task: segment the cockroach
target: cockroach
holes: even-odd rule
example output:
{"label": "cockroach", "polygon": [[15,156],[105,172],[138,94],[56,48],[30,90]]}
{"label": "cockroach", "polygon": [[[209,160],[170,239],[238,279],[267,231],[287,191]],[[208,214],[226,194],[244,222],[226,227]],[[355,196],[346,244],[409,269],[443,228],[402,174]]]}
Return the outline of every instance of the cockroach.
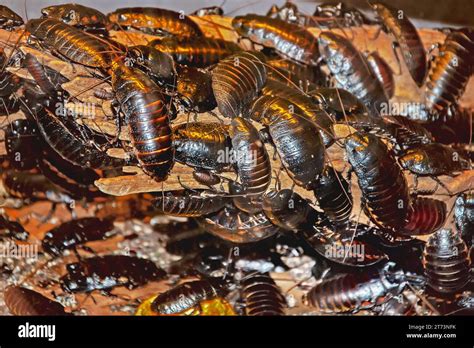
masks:
{"label": "cockroach", "polygon": [[315,124],[300,115],[304,115],[303,111],[287,100],[279,97],[262,96],[253,104],[250,112],[252,119],[261,123],[267,127],[272,141],[281,159],[283,165],[289,175],[296,184],[307,189],[313,188],[323,170],[325,159],[325,149],[318,129]]}
{"label": "cockroach", "polygon": [[425,87],[426,104],[429,109],[433,110],[431,122],[438,118],[446,114],[447,109],[456,104],[465,91],[468,81],[473,72],[474,36],[474,31],[468,27],[453,31],[449,34],[439,49],[439,53],[434,59],[430,67]]}
{"label": "cockroach", "polygon": [[235,181],[230,181],[228,185],[229,185],[229,193],[232,198],[233,204],[240,210],[246,212],[250,214],[254,214],[260,212],[262,209],[262,205],[261,196],[247,195],[246,192],[245,186]]}
{"label": "cockroach", "polygon": [[389,100],[394,96],[395,88],[395,84],[394,79],[393,72],[391,68],[385,60],[381,57],[377,51],[373,51],[367,55],[367,61],[371,66],[376,76],[382,85],[384,89],[386,95]]}
{"label": "cockroach", "polygon": [[377,3],[372,5],[372,7],[381,21],[382,29],[392,35],[395,41],[394,44],[400,47],[401,53],[410,74],[418,86],[422,86],[427,72],[427,62],[426,55],[422,41],[417,30],[403,11],[394,8],[385,4]]}
{"label": "cockroach", "polygon": [[406,224],[411,207],[407,181],[402,171],[398,165],[393,155],[386,146],[377,136],[370,134],[353,133],[347,138],[345,143],[346,153],[353,170],[357,176],[362,194],[362,204],[366,214],[377,226],[395,231],[403,228]]}
{"label": "cockroach", "polygon": [[458,196],[456,200],[454,213],[455,217],[456,226],[464,241],[469,249],[474,243],[474,194],[469,192],[470,193],[463,193]]}
{"label": "cockroach", "polygon": [[222,195],[205,191],[195,192],[177,191],[175,192],[169,192],[162,196],[157,196],[153,203],[157,209],[167,215],[189,217],[196,217],[213,213],[218,211],[223,208],[226,202],[226,198]]}
{"label": "cockroach", "polygon": [[257,15],[250,14],[245,16],[237,16],[232,21],[232,25],[239,35],[249,39],[256,44],[260,44],[266,47],[275,49],[278,54],[304,64],[315,66],[318,65],[319,56],[317,39],[314,35],[304,28],[281,20]]}
{"label": "cockroach", "polygon": [[245,308],[245,314],[248,316],[275,316],[284,315],[287,304],[286,300],[282,293],[281,289],[277,285],[274,280],[270,277],[268,273],[255,273],[244,277],[240,282],[241,291],[241,296],[243,300]]}
{"label": "cockroach", "polygon": [[271,163],[266,149],[257,130],[250,121],[240,117],[237,117],[232,120],[229,132],[232,142],[233,157],[242,186],[242,190],[241,194],[249,198],[252,203],[258,207],[262,204],[258,196],[266,191],[269,186],[271,179]]}
{"label": "cockroach", "polygon": [[395,269],[394,263],[388,262],[383,268],[377,271],[343,274],[339,274],[332,278],[324,280],[309,291],[306,295],[306,299],[311,306],[316,308],[318,312],[325,313],[353,313],[379,305],[400,294],[408,284],[417,286],[421,286],[425,283],[423,278],[415,274],[406,273],[399,269]]}
{"label": "cockroach", "polygon": [[324,84],[325,78],[319,68],[311,66],[300,64],[287,59],[280,58],[278,59],[271,59],[266,61],[271,67],[267,68],[268,75],[268,79],[276,80],[286,84],[292,87],[296,86],[300,88],[304,91],[308,91],[312,89],[313,86],[317,85],[319,86]]}
{"label": "cockroach", "polygon": [[167,38],[152,41],[148,44],[161,52],[171,55],[176,63],[179,64],[199,68],[204,68],[215,64],[225,58],[243,50],[236,43],[215,38],[200,37],[192,36],[194,37]]}
{"label": "cockroach", "polygon": [[470,267],[471,263],[468,250],[466,245],[459,234],[449,229],[442,229],[431,235],[426,244],[423,256],[423,264],[427,281],[427,285],[436,292],[442,294],[450,294],[460,292],[470,281]]}
{"label": "cockroach", "polygon": [[212,80],[210,72],[198,68],[183,66],[177,66],[177,72],[176,90],[177,96],[180,103],[185,109],[199,113],[211,111],[215,109],[217,105],[212,87]]}
{"label": "cockroach", "polygon": [[412,209],[409,215],[407,225],[402,230],[398,231],[403,234],[412,235],[419,235],[430,234],[439,229],[444,225],[447,215],[447,208],[445,202],[430,198],[418,197],[412,201]]}
{"label": "cockroach", "polygon": [[224,10],[219,6],[209,6],[211,7],[207,7],[201,8],[191,13],[191,15],[199,17],[209,16],[212,15],[219,16],[223,16],[224,14]]}
{"label": "cockroach", "polygon": [[153,34],[163,36],[199,37],[204,35],[198,25],[189,17],[182,12],[178,12],[170,10],[150,7],[130,7],[128,8],[121,8],[107,15],[110,22],[123,29],[129,28],[139,30],[149,34]]}
{"label": "cockroach", "polygon": [[129,127],[135,154],[144,172],[158,181],[165,181],[174,164],[174,150],[172,142],[173,136],[169,122],[169,116],[164,97],[159,88],[146,74],[139,70],[129,67],[117,62],[112,69],[112,86],[121,109],[125,115],[125,121]]}
{"label": "cockroach", "polygon": [[353,200],[349,182],[343,177],[341,172],[336,171],[333,167],[326,165],[313,190],[315,196],[319,204],[319,206],[333,223],[338,224],[345,223],[350,216],[353,205]]}
{"label": "cockroach", "polygon": [[37,128],[31,121],[23,119],[16,119],[9,125],[5,131],[5,146],[10,165],[14,168],[20,170],[30,170],[37,167],[41,153],[41,149],[37,145],[39,140],[39,136]]}
{"label": "cockroach", "polygon": [[379,126],[382,133],[381,136],[385,136],[392,143],[394,152],[398,155],[402,154],[409,149],[425,144],[429,144],[435,141],[431,133],[419,123],[403,116],[394,115],[392,116],[383,116],[384,125]]}
{"label": "cockroach", "polygon": [[17,14],[9,8],[3,5],[0,5],[0,29],[11,31],[20,26],[24,24],[24,22],[22,18]]}
{"label": "cockroach", "polygon": [[35,291],[24,287],[11,285],[4,290],[4,301],[11,314],[18,316],[57,316],[72,315],[66,312],[64,307],[58,302],[54,301]]}
{"label": "cockroach", "polygon": [[252,243],[260,241],[270,237],[281,231],[281,229],[271,223],[269,219],[262,212],[255,214],[250,214],[239,210],[232,206],[227,206],[218,212],[213,214],[198,218],[198,222],[203,229],[212,234],[224,240],[234,243]]}
{"label": "cockroach", "polygon": [[470,144],[474,137],[473,116],[473,109],[456,106],[453,106],[449,111],[450,116],[445,118],[440,118],[436,121],[425,123],[422,125],[433,135],[434,141],[445,144]]}
{"label": "cockroach", "polygon": [[108,219],[100,219],[93,217],[87,217],[85,218],[75,219],[64,223],[48,231],[42,239],[42,247],[45,252],[52,256],[60,256],[64,251],[77,248],[78,247],[85,247],[84,244],[91,241],[105,240],[115,235],[117,231],[115,229],[112,221]]}
{"label": "cockroach", "polygon": [[325,60],[326,64],[336,81],[336,87],[345,89],[351,93],[359,99],[368,107],[370,112],[375,115],[379,114],[383,107],[388,105],[388,99],[385,94],[384,89],[372,67],[367,61],[366,57],[361,54],[350,41],[343,36],[327,31],[320,34],[318,40],[321,57]]}
{"label": "cockroach", "polygon": [[15,221],[10,221],[5,215],[0,215],[0,239],[5,237],[10,238],[21,241],[26,241],[29,237],[29,233],[25,230],[21,224]]}
{"label": "cockroach", "polygon": [[91,33],[108,36],[107,28],[109,24],[107,17],[101,12],[95,9],[78,4],[63,4],[59,5],[55,5],[46,7],[41,9],[41,13],[44,18],[52,18],[60,20],[66,24],[73,26]]}
{"label": "cockroach", "polygon": [[340,2],[338,3],[324,3],[318,4],[313,15],[313,21],[319,28],[335,28],[346,27],[361,26],[365,24],[371,24],[371,22],[361,11],[344,3]]}
{"label": "cockroach", "polygon": [[132,289],[145,284],[151,281],[156,281],[162,279],[166,276],[166,272],[158,267],[150,260],[136,257],[121,255],[108,255],[84,259],[79,262],[66,264],[67,274],[61,277],[61,286],[64,291],[72,293],[85,292],[91,292],[97,290],[108,291],[115,287],[122,286]]}
{"label": "cockroach", "polygon": [[219,110],[224,117],[229,117],[234,118],[242,115],[242,113],[252,100],[257,96],[264,85],[267,77],[267,72],[264,56],[257,52],[243,52],[228,57],[220,61],[212,71],[212,86]]}

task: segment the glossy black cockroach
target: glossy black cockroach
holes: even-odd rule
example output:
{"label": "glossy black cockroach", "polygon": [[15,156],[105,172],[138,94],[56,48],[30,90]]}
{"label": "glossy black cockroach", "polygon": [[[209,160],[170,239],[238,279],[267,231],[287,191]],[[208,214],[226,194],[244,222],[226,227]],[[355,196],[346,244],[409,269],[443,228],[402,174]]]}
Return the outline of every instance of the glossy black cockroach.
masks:
{"label": "glossy black cockroach", "polygon": [[377,271],[345,274],[341,274],[329,279],[324,280],[309,291],[306,295],[306,299],[310,305],[316,308],[318,312],[327,313],[355,313],[363,309],[367,309],[379,305],[400,294],[408,284],[422,287],[424,283],[424,279],[420,276],[414,274],[406,273],[401,270],[395,268],[393,263],[389,262],[381,269]]}
{"label": "glossy black cockroach", "polygon": [[21,224],[15,221],[10,221],[5,215],[0,215],[0,239],[7,238],[12,238],[16,240],[22,241],[26,241],[29,237],[29,233],[25,230]]}
{"label": "glossy black cockroach", "polygon": [[41,152],[41,148],[38,147],[39,135],[36,125],[31,121],[23,119],[16,119],[5,129],[5,146],[10,165],[14,168],[20,170],[30,170],[37,167]]}
{"label": "glossy black cockroach", "polygon": [[67,24],[94,34],[108,36],[108,32],[107,29],[109,25],[107,17],[101,12],[92,8],[78,4],[63,4],[59,5],[55,5],[46,7],[41,9],[41,13],[44,18],[52,18],[60,20]]}
{"label": "glossy black cockroach", "polygon": [[23,19],[17,14],[9,8],[3,5],[0,5],[0,29],[7,30],[11,31],[12,30],[24,24]]}
{"label": "glossy black cockroach", "polygon": [[171,10],[148,7],[132,7],[128,8],[121,8],[107,15],[109,21],[122,29],[126,29],[130,28],[142,31],[146,33],[164,36],[172,35],[186,37],[196,37],[203,36],[202,31],[196,23],[182,12],[176,12]]}
{"label": "glossy black cockroach", "polygon": [[252,119],[261,123],[267,127],[271,138],[271,141],[274,145],[285,169],[296,184],[305,188],[310,189],[316,184],[319,176],[322,173],[325,161],[325,149],[318,129],[316,125],[303,117],[303,111],[287,100],[279,97],[262,96],[254,102],[250,111]]}
{"label": "glossy black cockroach", "polygon": [[270,237],[283,230],[272,224],[268,218],[262,212],[254,214],[250,214],[239,210],[232,206],[227,206],[218,212],[213,214],[198,218],[198,222],[203,229],[212,234],[224,240],[234,243],[253,243]]}
{"label": "glossy black cockroach", "polygon": [[61,277],[61,286],[64,291],[73,293],[84,292],[90,292],[97,290],[108,291],[115,287],[122,286],[132,289],[152,281],[160,280],[166,276],[166,272],[158,267],[150,260],[131,256],[119,255],[107,255],[84,259],[79,262],[66,265],[67,274]]}
{"label": "glossy black cockroach", "polygon": [[224,117],[237,117],[242,115],[242,113],[249,104],[259,93],[266,81],[267,75],[267,70],[265,64],[265,57],[257,52],[241,52],[228,57],[220,61],[212,71],[212,86],[219,110]]}
{"label": "glossy black cockroach", "polygon": [[313,15],[312,21],[320,28],[337,28],[344,27],[361,26],[365,24],[371,24],[371,22],[361,11],[342,2],[338,3],[324,3],[318,4]]}
{"label": "glossy black cockroach", "polygon": [[474,244],[474,193],[467,192],[459,195],[456,200],[454,213],[455,217],[456,226],[463,239],[469,248]]}
{"label": "glossy black cockroach", "polygon": [[439,53],[434,59],[430,67],[425,87],[425,94],[426,104],[429,109],[433,110],[431,122],[445,114],[448,108],[456,104],[465,91],[468,81],[473,72],[474,36],[474,30],[467,28],[452,31],[447,37],[439,49]]}
{"label": "glossy black cockroach", "polygon": [[395,84],[394,79],[393,72],[391,68],[385,60],[381,57],[377,51],[374,51],[367,55],[367,60],[378,79],[381,83],[384,88],[387,98],[390,99],[394,96],[395,88]]}
{"label": "glossy black cockroach", "polygon": [[394,8],[385,4],[377,3],[372,5],[373,10],[376,12],[378,17],[381,21],[382,29],[392,35],[395,41],[394,43],[399,47],[406,65],[413,79],[417,84],[418,86],[422,86],[427,72],[427,61],[424,47],[417,30],[403,11]]}
{"label": "glossy black cockroach", "polygon": [[418,197],[412,201],[412,209],[409,215],[407,225],[401,230],[399,230],[400,233],[408,235],[419,235],[430,234],[442,227],[446,221],[447,213],[447,209],[446,204],[442,201],[430,198]]}
{"label": "glossy black cockroach", "polygon": [[236,16],[232,21],[232,25],[239,35],[249,39],[253,42],[271,48],[275,49],[278,54],[304,64],[316,66],[318,63],[319,56],[317,38],[311,33],[304,28],[298,26],[281,20],[257,15],[250,14],[245,16]]}
{"label": "glossy black cockroach", "polygon": [[366,57],[361,54],[357,49],[349,40],[342,36],[331,32],[322,32],[319,36],[318,40],[320,53],[331,73],[334,77],[336,81],[336,87],[342,88],[352,93],[366,105],[371,113],[375,115],[379,113],[383,107],[388,105],[388,99],[385,93],[384,89],[372,67],[367,61]]}
{"label": "glossy black cockroach", "polygon": [[71,315],[65,311],[65,309],[60,303],[56,302],[33,290],[24,287],[11,285],[4,290],[4,301],[11,314],[18,316],[58,316]]}
{"label": "glossy black cockroach", "polygon": [[346,222],[350,216],[352,210],[353,202],[352,195],[349,182],[343,177],[341,172],[336,171],[333,167],[327,165],[320,176],[313,190],[315,196],[318,202],[319,206],[333,223],[338,224]]}
{"label": "glossy black cockroach", "polygon": [[177,70],[176,92],[180,104],[187,110],[193,111],[198,113],[202,113],[214,110],[217,106],[212,87],[212,80],[210,72],[197,68],[178,65]]}
{"label": "glossy black cockroach", "polygon": [[117,231],[115,229],[112,221],[108,219],[100,219],[93,217],[87,217],[68,221],[48,231],[42,239],[42,247],[45,252],[52,256],[60,256],[64,251],[80,247],[85,248],[85,243],[92,241],[104,240],[115,235]]}
{"label": "glossy black cockroach", "polygon": [[192,67],[203,68],[213,65],[225,58],[242,50],[238,45],[233,42],[215,38],[199,37],[194,36],[187,38],[167,38],[160,40],[154,40],[147,44],[162,52],[171,55],[176,63]]}
{"label": "glossy black cockroach", "polygon": [[186,191],[177,191],[175,192],[168,192],[162,196],[157,196],[153,202],[154,205],[157,210],[162,212],[167,215],[189,217],[196,217],[213,213],[218,211],[223,208],[227,200],[225,196],[207,191],[192,192]]}
{"label": "glossy black cockroach", "polygon": [[319,68],[294,62],[288,59],[279,58],[277,59],[271,59],[266,61],[271,67],[268,68],[268,79],[276,80],[286,84],[291,87],[297,86],[304,91],[309,91],[316,85],[320,86],[325,84],[325,78]]}
{"label": "glossy black cockroach", "polygon": [[370,134],[353,133],[346,140],[345,145],[348,158],[353,170],[357,176],[362,194],[362,202],[365,213],[377,226],[395,231],[405,226],[409,212],[411,208],[407,181],[402,171],[393,155],[382,141],[377,136]]}
{"label": "glossy black cockroach", "polygon": [[168,109],[165,103],[165,99],[158,86],[143,72],[120,63],[115,63],[112,70],[112,86],[121,109],[125,115],[125,120],[130,130],[134,152],[143,171],[158,181],[162,181],[166,179],[174,164],[174,149],[172,143],[173,136],[170,124]]}
{"label": "glossy black cockroach", "polygon": [[455,293],[461,291],[470,281],[471,262],[469,257],[469,253],[466,245],[459,234],[454,231],[447,229],[441,229],[431,236],[426,244],[423,256],[423,263],[428,286],[438,293],[445,294]]}
{"label": "glossy black cockroach", "polygon": [[273,279],[266,273],[253,273],[255,274],[250,274],[241,279],[240,284],[241,297],[245,307],[245,314],[248,316],[273,316],[284,315],[287,304],[286,300],[282,293],[281,289],[277,285]]}

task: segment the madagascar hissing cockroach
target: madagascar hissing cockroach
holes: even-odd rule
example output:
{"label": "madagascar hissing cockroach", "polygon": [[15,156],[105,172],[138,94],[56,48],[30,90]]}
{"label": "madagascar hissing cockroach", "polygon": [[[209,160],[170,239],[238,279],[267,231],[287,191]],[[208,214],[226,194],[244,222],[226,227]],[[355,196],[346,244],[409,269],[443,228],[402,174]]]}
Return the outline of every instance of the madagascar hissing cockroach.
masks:
{"label": "madagascar hissing cockroach", "polygon": [[157,281],[162,279],[166,276],[166,272],[158,267],[150,260],[131,256],[119,255],[107,255],[83,259],[79,262],[73,263],[66,265],[67,274],[61,277],[61,286],[64,291],[72,293],[85,292],[91,292],[96,290],[109,291],[115,287],[126,286],[129,290],[145,284],[151,281]]}
{"label": "madagascar hissing cockroach", "polygon": [[177,69],[176,90],[178,103],[179,103],[183,106],[185,110],[189,110],[194,112],[201,113],[214,110],[217,105],[212,87],[212,80],[210,72],[202,69],[182,65],[178,65]]}
{"label": "madagascar hissing cockroach", "polygon": [[65,311],[65,308],[58,302],[54,301],[35,291],[24,287],[11,285],[4,289],[4,300],[7,307],[11,314],[18,316],[58,316],[71,315]]}
{"label": "madagascar hissing cockroach", "polygon": [[472,108],[454,106],[448,111],[449,117],[440,118],[436,121],[425,123],[423,125],[433,136],[436,142],[447,144],[470,144],[474,136],[474,130],[473,123],[474,117]]}
{"label": "madagascar hissing cockroach", "polygon": [[450,294],[459,292],[471,281],[471,262],[469,256],[469,252],[465,242],[461,238],[461,234],[449,229],[442,229],[430,236],[425,246],[423,257],[423,264],[428,286],[438,293],[445,294]]}
{"label": "madagascar hissing cockroach", "polygon": [[459,195],[456,200],[454,213],[455,217],[456,226],[463,239],[469,248],[474,244],[474,194],[470,192],[466,192]]}
{"label": "madagascar hissing cockroach", "polygon": [[170,124],[169,115],[164,97],[159,88],[146,74],[141,71],[118,62],[112,67],[112,86],[121,109],[125,115],[125,121],[129,128],[134,152],[143,171],[158,181],[162,181],[166,179],[174,164],[174,149],[172,143],[173,136]]}
{"label": "madagascar hissing cockroach", "polygon": [[231,181],[228,183],[229,187],[229,194],[232,198],[233,204],[240,210],[252,214],[259,213],[262,209],[262,201],[260,196],[248,195],[247,196],[245,186],[235,181]]}
{"label": "madagascar hissing cockroach", "polygon": [[385,91],[387,98],[390,99],[394,96],[395,88],[395,84],[394,79],[393,72],[391,68],[385,60],[381,57],[377,51],[374,51],[367,55],[367,61],[371,66],[376,76],[382,85]]}
{"label": "madagascar hissing cockroach", "polygon": [[9,164],[14,168],[20,170],[30,170],[37,167],[38,162],[41,152],[41,148],[38,147],[39,135],[36,125],[31,121],[24,119],[16,119],[8,125],[5,131],[5,145],[7,156],[9,160]]}
{"label": "madagascar hissing cockroach", "polygon": [[398,155],[403,153],[409,149],[425,144],[432,143],[434,139],[431,133],[419,123],[406,117],[397,115],[385,116],[383,118],[384,123],[379,126],[382,132],[381,136],[386,136],[388,140],[392,143],[394,152]]}
{"label": "madagascar hissing cockroach", "polygon": [[126,29],[130,28],[142,31],[149,34],[153,34],[163,36],[169,36],[169,35],[185,37],[199,37],[204,35],[196,23],[182,12],[178,12],[170,10],[150,7],[130,7],[128,8],[120,8],[112,12],[107,15],[109,21],[121,29]]}
{"label": "madagascar hissing cockroach", "polygon": [[318,202],[319,206],[333,223],[338,224],[344,223],[349,219],[353,205],[352,195],[349,182],[343,177],[341,172],[336,171],[332,166],[326,165],[323,171],[313,189],[314,194]]}
{"label": "madagascar hissing cockroach", "polygon": [[227,200],[225,196],[221,194],[218,194],[207,191],[192,192],[186,191],[171,192],[168,192],[162,196],[157,195],[153,202],[154,207],[159,211],[160,211],[167,215],[189,217],[196,217],[213,213],[223,208]]}
{"label": "madagascar hissing cockroach", "polygon": [[29,237],[29,233],[25,230],[21,224],[15,221],[10,221],[7,217],[2,214],[0,217],[0,239],[7,238],[12,238],[16,240],[22,241],[26,241]]}
{"label": "madagascar hissing cockroach", "polygon": [[451,106],[456,105],[458,100],[463,94],[470,78],[473,73],[474,57],[474,31],[469,28],[463,28],[449,33],[444,42],[439,49],[439,52],[431,64],[427,79],[425,86],[425,98],[427,107],[433,111],[431,122],[443,116]]}
{"label": "madagascar hissing cockroach", "polygon": [[270,237],[283,230],[272,224],[268,218],[261,212],[254,214],[250,214],[239,210],[233,206],[226,206],[219,212],[198,218],[198,222],[203,229],[212,234],[224,240],[234,243],[254,243]]}
{"label": "madagascar hissing cockroach", "polygon": [[336,275],[335,277],[324,280],[309,291],[306,295],[306,299],[311,306],[316,308],[318,312],[331,314],[338,313],[355,313],[364,309],[372,308],[385,302],[391,298],[400,294],[408,284],[420,287],[424,285],[424,279],[420,276],[414,274],[406,273],[399,269],[395,269],[394,263],[388,262],[383,268],[377,271],[342,274]]}
{"label": "madagascar hissing cockroach", "polygon": [[258,52],[253,52],[247,51],[232,55],[220,61],[212,71],[212,86],[219,110],[223,116],[232,118],[240,116],[249,104],[259,93],[266,81],[267,75],[267,70],[265,64],[265,57]]}
{"label": "madagascar hissing cockroach", "polygon": [[268,127],[271,140],[275,147],[281,159],[283,165],[289,175],[296,184],[307,189],[312,189],[317,182],[319,175],[322,173],[325,161],[325,150],[317,125],[303,117],[304,113],[301,109],[284,98],[276,97],[262,96],[254,102],[249,112],[252,119]]}
{"label": "madagascar hissing cockroach", "polygon": [[232,21],[232,25],[239,35],[248,39],[257,44],[260,44],[266,47],[275,49],[278,54],[304,64],[315,66],[318,65],[319,56],[317,38],[310,32],[304,28],[294,24],[288,23],[279,19],[250,14],[243,16],[236,16]]}
{"label": "madagascar hissing cockroach", "polygon": [[408,217],[408,222],[403,229],[399,230],[400,233],[407,235],[421,235],[430,234],[442,227],[446,221],[447,213],[447,209],[446,204],[442,201],[430,198],[416,197],[417,198],[412,200],[412,209]]}
{"label": "madagascar hissing cockroach", "polygon": [[113,236],[117,232],[115,229],[112,221],[108,219],[100,219],[93,217],[87,217],[85,218],[75,219],[64,223],[48,231],[42,239],[42,247],[45,252],[52,256],[59,256],[66,250],[75,249],[79,247],[85,247],[84,244],[91,241],[104,240]]}
{"label": "madagascar hissing cockroach", "polygon": [[22,18],[8,7],[3,5],[0,5],[0,29],[11,31],[20,26],[24,24],[24,22]]}
{"label": "madagascar hissing cockroach", "polygon": [[402,171],[393,155],[382,141],[377,136],[370,134],[353,133],[346,139],[345,143],[346,153],[353,170],[357,176],[362,195],[362,204],[366,214],[377,226],[391,230],[396,231],[402,228],[406,225],[407,220],[411,207],[407,181]]}
{"label": "madagascar hissing cockroach", "polygon": [[240,284],[241,299],[243,300],[246,316],[275,316],[284,315],[287,303],[282,291],[268,273],[254,273],[248,275],[241,279]]}
{"label": "madagascar hissing cockroach", "polygon": [[388,5],[380,3],[371,5],[382,25],[382,29],[391,34],[395,40],[394,45],[399,47],[408,70],[414,80],[418,86],[422,86],[427,72],[427,62],[426,55],[422,41],[417,30],[403,11],[394,8]]}
{"label": "madagascar hissing cockroach", "polygon": [[379,114],[382,108],[388,106],[388,99],[385,93],[384,88],[378,79],[376,74],[364,55],[357,50],[357,49],[348,39],[341,35],[326,31],[320,34],[318,40],[321,57],[325,60],[326,64],[336,81],[336,87],[345,89],[362,101],[367,107],[373,115]]}

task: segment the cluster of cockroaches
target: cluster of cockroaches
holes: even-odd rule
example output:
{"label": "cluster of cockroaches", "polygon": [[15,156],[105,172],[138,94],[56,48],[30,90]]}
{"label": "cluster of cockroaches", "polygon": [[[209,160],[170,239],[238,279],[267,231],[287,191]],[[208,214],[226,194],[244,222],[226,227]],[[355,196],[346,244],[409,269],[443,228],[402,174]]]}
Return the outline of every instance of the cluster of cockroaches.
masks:
{"label": "cluster of cockroaches", "polygon": [[[197,277],[141,302],[136,313],[143,315],[283,315],[289,306],[287,297],[267,272],[239,269],[228,248],[239,244],[241,259],[267,259],[286,269],[281,250],[293,248],[318,260],[312,272],[318,283],[304,294],[303,301],[317,313],[353,313],[363,310],[373,313],[406,315],[415,314],[421,302],[432,315],[472,310],[472,300],[462,309],[458,298],[472,290],[470,253],[474,228],[474,193],[460,192],[454,207],[456,230],[442,228],[450,216],[445,202],[427,196],[434,193],[409,188],[405,173],[432,178],[447,189],[439,177],[471,169],[472,111],[458,106],[474,67],[474,30],[467,28],[446,30],[446,39],[438,46],[438,53],[429,62],[418,32],[403,12],[383,4],[372,4],[375,20],[346,5],[320,5],[312,16],[301,13],[293,3],[273,7],[266,16],[251,14],[232,18],[232,28],[240,38],[238,43],[207,37],[191,17],[174,11],[155,8],[123,8],[106,15],[81,5],[65,4],[42,9],[43,18],[24,21],[5,6],[0,7],[0,29],[21,31],[28,40],[0,51],[0,112],[5,116],[21,110],[27,118],[13,121],[4,126],[6,154],[2,164],[2,183],[8,195],[29,202],[45,200],[69,206],[74,215],[74,201],[106,202],[111,200],[93,184],[97,179],[117,175],[125,165],[136,165],[154,180],[166,183],[176,161],[193,168],[194,180],[210,189],[198,190],[183,186],[182,190],[139,195],[129,205],[129,219],[157,214],[190,218],[169,228],[168,252],[182,256],[182,260],[165,271],[148,259],[124,255],[80,256],[78,248],[96,254],[86,243],[108,239],[117,233],[113,220],[120,217],[118,203],[106,217],[76,218],[48,231],[42,240],[42,251],[53,260],[72,250],[78,261],[68,265],[59,282],[64,293],[90,293],[97,290],[107,293],[119,286],[133,288],[178,274]],[[69,114],[57,111],[57,106],[76,99],[61,86],[70,80],[30,54],[22,54],[18,44],[42,49],[64,61],[84,66],[112,89],[94,88],[95,98],[112,101],[118,134],[124,124],[130,135],[130,143],[94,130]],[[377,52],[360,53],[343,29],[373,25],[390,34],[413,80],[426,93],[423,105],[403,115],[383,115],[395,91],[393,71]],[[10,285],[4,292],[5,303],[13,314],[66,314],[64,306],[22,285]],[[126,33],[141,31],[157,38],[146,45],[127,46],[114,40],[111,30]],[[351,219],[353,204],[350,175],[356,175],[361,193],[361,206],[371,225]],[[3,216],[0,222],[3,237],[25,242],[29,235],[19,223]],[[348,177],[334,168],[326,150],[333,145],[343,148],[350,166]],[[219,7],[198,10],[193,15],[212,23],[213,18],[224,14]],[[131,156],[127,159],[108,156],[107,149],[123,146]],[[172,125],[179,110],[196,116],[195,121]],[[278,171],[284,169],[294,185],[282,189]],[[10,68],[16,66],[27,70],[33,79],[18,78]],[[351,127],[348,136],[337,137],[334,129],[337,124]],[[218,122],[198,122],[197,115],[207,112],[216,117]],[[267,148],[273,148],[283,168],[274,168]],[[294,191],[295,185],[315,195],[312,202]],[[251,50],[242,49],[244,41],[251,41]],[[414,237],[430,234],[426,243]],[[232,181],[225,173],[237,174]],[[315,36],[311,27],[322,30]]]}

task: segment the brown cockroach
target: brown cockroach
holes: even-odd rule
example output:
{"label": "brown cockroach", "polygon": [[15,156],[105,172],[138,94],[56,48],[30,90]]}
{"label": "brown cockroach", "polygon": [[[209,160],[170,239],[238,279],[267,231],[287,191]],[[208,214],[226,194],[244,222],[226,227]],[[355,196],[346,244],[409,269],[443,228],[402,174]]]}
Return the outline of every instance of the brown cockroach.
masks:
{"label": "brown cockroach", "polygon": [[11,285],[4,290],[4,301],[11,314],[18,316],[58,316],[71,315],[65,311],[65,309],[60,303],[56,302],[33,290],[24,287]]}
{"label": "brown cockroach", "polygon": [[467,192],[459,195],[456,200],[454,213],[455,217],[456,226],[463,239],[469,248],[474,244],[474,194],[471,192]]}
{"label": "brown cockroach", "polygon": [[380,82],[384,88],[387,98],[390,99],[394,96],[395,88],[395,84],[394,79],[393,72],[391,68],[385,60],[381,57],[377,51],[374,51],[367,55],[367,62],[371,65],[372,69]]}
{"label": "brown cockroach", "polygon": [[439,118],[438,120],[433,122],[423,123],[423,126],[432,134],[435,141],[444,144],[470,144],[474,136],[474,131],[473,122],[474,118],[473,113],[473,109],[464,107],[454,106],[449,111],[449,117],[443,118]]}
{"label": "brown cockroach", "polygon": [[276,59],[271,59],[266,61],[272,68],[268,67],[268,79],[271,79],[279,81],[291,87],[297,86],[304,91],[309,91],[316,85],[323,85],[325,78],[319,68],[294,62],[288,59],[280,58]]}
{"label": "brown cockroach", "polygon": [[180,104],[187,110],[193,111],[198,113],[202,113],[214,110],[217,105],[212,87],[212,80],[210,71],[192,67],[179,65],[177,69],[176,93]]}
{"label": "brown cockroach", "polygon": [[447,215],[447,208],[445,202],[430,198],[418,197],[412,201],[412,209],[409,215],[407,225],[401,230],[399,232],[406,235],[419,235],[430,234],[442,227],[446,221]]}
{"label": "brown cockroach", "polygon": [[186,191],[177,191],[175,192],[168,192],[162,196],[158,196],[154,199],[153,204],[156,209],[164,214],[172,216],[193,217],[197,217],[214,213],[222,209],[227,201],[226,196],[207,191],[192,192]]}
{"label": "brown cockroach", "polygon": [[245,276],[240,282],[240,288],[241,295],[245,308],[245,314],[248,316],[273,316],[284,315],[287,304],[286,300],[282,293],[281,289],[277,285],[268,273],[255,273]]}

